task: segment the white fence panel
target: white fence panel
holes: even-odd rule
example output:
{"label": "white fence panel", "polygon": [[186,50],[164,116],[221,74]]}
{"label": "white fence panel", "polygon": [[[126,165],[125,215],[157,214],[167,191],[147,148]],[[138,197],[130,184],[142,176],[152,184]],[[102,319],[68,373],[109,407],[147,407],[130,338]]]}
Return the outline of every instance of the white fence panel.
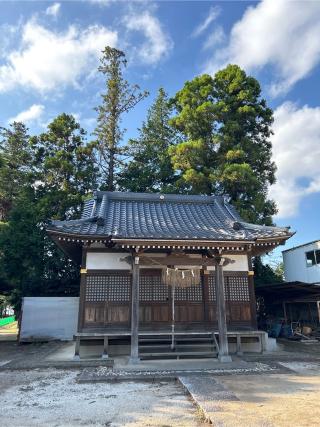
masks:
{"label": "white fence panel", "polygon": [[23,306],[21,327],[20,336],[20,341],[57,340],[72,340],[77,328],[79,301],[79,297],[25,297],[23,300]]}

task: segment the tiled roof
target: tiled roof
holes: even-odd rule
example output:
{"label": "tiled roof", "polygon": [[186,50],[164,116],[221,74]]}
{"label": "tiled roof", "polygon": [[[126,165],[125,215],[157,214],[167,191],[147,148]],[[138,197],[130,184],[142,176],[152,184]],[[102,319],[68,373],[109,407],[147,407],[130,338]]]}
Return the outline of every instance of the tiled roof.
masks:
{"label": "tiled roof", "polygon": [[169,195],[123,192],[104,192],[98,191],[93,198],[85,202],[81,219],[72,221],[52,221],[46,230],[72,235],[102,237],[110,237],[114,239],[138,239],[163,240],[167,239],[180,240],[204,240],[213,241],[220,240],[224,241],[245,240],[249,241],[264,238],[288,238],[291,234],[287,228],[272,227],[249,224],[243,221],[235,209],[220,196],[197,196]]}

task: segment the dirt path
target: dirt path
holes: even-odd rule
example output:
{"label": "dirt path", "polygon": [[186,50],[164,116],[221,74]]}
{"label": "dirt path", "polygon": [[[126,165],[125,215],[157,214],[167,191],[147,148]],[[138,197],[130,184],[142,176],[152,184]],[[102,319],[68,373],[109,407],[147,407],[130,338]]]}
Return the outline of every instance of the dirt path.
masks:
{"label": "dirt path", "polygon": [[40,371],[35,370],[31,371],[12,371],[0,372],[0,382],[3,391],[0,412],[0,426],[56,426],[77,426],[81,425],[132,427],[156,426],[171,427],[194,427],[203,425],[197,415],[195,407],[179,385],[173,382],[146,383],[136,382],[88,384],[78,384],[76,380],[77,372],[52,370]]}
{"label": "dirt path", "polygon": [[212,415],[212,419],[217,426],[231,427],[290,427],[294,426],[301,427],[317,427],[320,423],[320,365],[302,362],[289,363],[282,363],[290,369],[294,369],[296,374],[249,375],[233,377],[220,377],[219,380],[227,389],[238,397],[239,401],[224,401],[218,403],[216,410]]}
{"label": "dirt path", "polygon": [[0,341],[14,341],[17,339],[18,329],[17,327],[18,323],[19,322],[15,321],[7,325],[0,327]]}

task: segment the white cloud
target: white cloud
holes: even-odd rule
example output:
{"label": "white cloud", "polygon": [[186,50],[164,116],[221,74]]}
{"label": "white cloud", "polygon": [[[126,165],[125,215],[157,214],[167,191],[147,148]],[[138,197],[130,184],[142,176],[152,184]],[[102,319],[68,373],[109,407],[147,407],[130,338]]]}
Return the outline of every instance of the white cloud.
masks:
{"label": "white cloud", "polygon": [[231,31],[228,44],[214,53],[213,57],[207,64],[206,71],[212,73],[229,63],[236,63],[248,71],[258,70],[266,66],[273,66],[275,79],[271,83],[270,93],[275,96],[286,92],[298,81],[308,75],[311,71],[320,61],[320,24],[320,1],[295,2],[291,1],[285,1],[263,0],[255,6],[248,7],[241,19],[235,23]]}
{"label": "white cloud", "polygon": [[44,111],[44,106],[40,104],[33,104],[31,107],[26,110],[21,112],[14,117],[9,119],[7,123],[19,122],[28,123],[39,120],[42,115],[43,115]]}
{"label": "white cloud", "polygon": [[30,20],[22,27],[20,44],[18,48],[8,53],[5,64],[0,67],[0,93],[20,87],[33,89],[42,93],[53,91],[58,91],[65,85],[79,86],[79,81],[82,76],[90,74],[97,65],[97,59],[101,55],[101,51],[106,45],[115,46],[117,42],[117,32],[110,30],[103,26],[93,25],[83,29],[72,25],[64,32],[53,32],[39,24],[34,20]]}
{"label": "white cloud", "polygon": [[300,109],[294,104],[287,101],[275,110],[274,133],[272,138],[273,148],[273,156],[278,168],[277,175],[277,183],[270,190],[270,196],[277,202],[279,210],[278,216],[283,218],[293,216],[297,214],[304,198],[308,195],[320,192],[320,170],[319,166],[320,152],[320,107],[313,108],[306,105]]}
{"label": "white cloud", "polygon": [[192,34],[193,37],[197,37],[201,35],[209,26],[220,14],[221,10],[221,9],[217,6],[210,8],[208,15],[203,22],[196,27]]}
{"label": "white cloud", "polygon": [[224,41],[226,36],[225,35],[223,28],[221,26],[217,26],[213,31],[208,37],[205,42],[203,46],[203,49],[206,50],[210,49],[214,47],[219,44],[220,44]]}
{"label": "white cloud", "polygon": [[170,51],[173,47],[173,43],[169,35],[165,33],[159,20],[148,11],[140,13],[136,12],[132,12],[123,19],[123,23],[129,32],[139,32],[143,34],[146,40],[139,46],[134,49],[136,54],[144,64],[155,64],[168,55]]}
{"label": "white cloud", "polygon": [[95,4],[96,4],[103,7],[104,6],[108,6],[114,1],[116,0],[89,0],[90,3]]}
{"label": "white cloud", "polygon": [[54,4],[48,7],[45,12],[46,14],[46,15],[50,16],[57,17],[59,13],[61,5],[60,3],[54,3]]}

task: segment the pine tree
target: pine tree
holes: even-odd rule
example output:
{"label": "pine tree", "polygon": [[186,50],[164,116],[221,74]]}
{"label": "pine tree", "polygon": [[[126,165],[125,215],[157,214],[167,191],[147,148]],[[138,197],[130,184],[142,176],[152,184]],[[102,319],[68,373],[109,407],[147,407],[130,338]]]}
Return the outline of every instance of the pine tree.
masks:
{"label": "pine tree", "polygon": [[127,153],[131,156],[131,159],[125,167],[120,175],[118,182],[121,189],[137,192],[158,192],[169,193],[176,190],[176,177],[170,159],[168,148],[179,141],[179,136],[176,130],[169,125],[169,122],[172,108],[169,104],[167,95],[163,88],[160,88],[157,97],[148,112],[147,117],[140,130],[138,138],[129,140],[129,144],[125,149]]}
{"label": "pine tree", "polygon": [[230,200],[248,221],[270,224],[272,223],[272,215],[276,213],[276,208],[274,202],[268,199],[268,187],[275,182],[275,163],[271,160],[272,148],[270,138],[272,132],[271,127],[273,120],[273,112],[267,105],[265,100],[261,98],[261,89],[258,81],[248,75],[236,65],[230,65],[226,68],[216,73],[214,80],[215,115],[218,125],[216,135],[216,140],[218,147],[218,175],[221,179],[219,184],[222,191],[230,196]]}
{"label": "pine tree", "polygon": [[22,122],[13,122],[8,129],[4,128],[0,128],[0,209],[0,220],[4,221],[8,218],[13,202],[21,190],[28,184],[30,184],[32,169],[32,152],[29,141],[28,129]]}
{"label": "pine tree", "polygon": [[96,187],[97,177],[97,170],[95,166],[94,151],[94,144],[86,142],[86,134],[84,130],[72,115],[68,115],[63,113],[54,119],[48,126],[48,131],[31,138],[31,145],[34,151],[35,161],[35,175],[37,182],[37,196],[41,201],[44,212],[44,217],[60,219],[64,219],[76,216],[81,211],[81,205],[85,197]]}
{"label": "pine tree", "polygon": [[170,148],[174,169],[179,173],[179,184],[191,193],[228,195],[232,204],[236,207],[245,220],[253,222],[271,224],[273,214],[277,212],[274,202],[268,199],[268,189],[275,181],[275,165],[271,159],[272,110],[268,108],[265,100],[261,98],[261,89],[258,81],[248,75],[236,65],[230,65],[213,76],[203,75],[185,83],[184,88],[176,94],[172,101],[178,114],[170,122],[185,135],[186,140],[179,144]]}
{"label": "pine tree", "polygon": [[115,187],[115,174],[119,166],[122,152],[120,145],[124,131],[121,127],[121,119],[123,114],[128,112],[138,103],[149,94],[145,91],[141,92],[138,85],[131,85],[123,78],[123,70],[126,66],[125,54],[121,51],[110,47],[105,47],[101,60],[101,64],[98,70],[106,77],[106,91],[102,96],[102,104],[96,108],[98,115],[98,123],[95,132],[97,138],[98,158],[98,162],[102,177],[102,187],[109,191],[113,191]]}

